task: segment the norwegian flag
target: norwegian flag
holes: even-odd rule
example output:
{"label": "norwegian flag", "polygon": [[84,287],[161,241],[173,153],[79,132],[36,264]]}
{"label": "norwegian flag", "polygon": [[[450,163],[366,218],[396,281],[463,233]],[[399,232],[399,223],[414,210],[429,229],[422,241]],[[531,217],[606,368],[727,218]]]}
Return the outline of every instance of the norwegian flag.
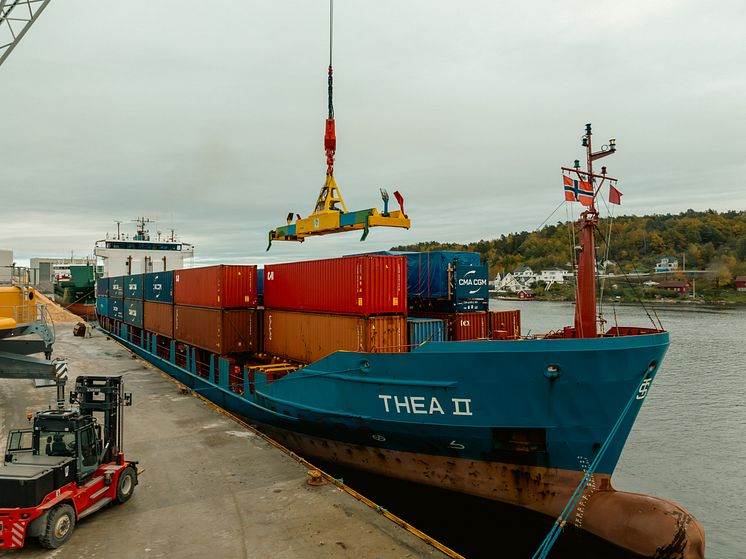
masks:
{"label": "norwegian flag", "polygon": [[591,206],[593,201],[594,194],[593,189],[589,182],[582,181],[577,179],[573,179],[567,176],[563,176],[564,189],[566,201],[578,201],[585,206]]}

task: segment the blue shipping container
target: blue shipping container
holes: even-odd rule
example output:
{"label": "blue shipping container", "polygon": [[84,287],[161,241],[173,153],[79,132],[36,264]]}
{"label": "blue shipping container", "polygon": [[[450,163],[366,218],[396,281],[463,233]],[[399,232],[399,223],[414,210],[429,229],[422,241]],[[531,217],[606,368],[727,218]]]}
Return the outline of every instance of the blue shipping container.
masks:
{"label": "blue shipping container", "polygon": [[412,318],[407,318],[408,342],[409,346],[416,346],[428,341],[446,341],[447,325],[444,320],[421,318]]}
{"label": "blue shipping container", "polygon": [[108,291],[108,296],[114,298],[124,298],[124,277],[118,276],[108,278],[109,282]]}
{"label": "blue shipping container", "polygon": [[108,297],[109,282],[109,278],[102,278],[100,277],[96,279],[96,297]]}
{"label": "blue shipping container", "polygon": [[123,320],[124,312],[124,302],[122,298],[110,298],[108,306],[108,316],[113,319],[119,320]]}
{"label": "blue shipping container", "polygon": [[96,298],[96,311],[99,316],[109,316],[109,299],[106,297],[102,297],[100,296]]}
{"label": "blue shipping container", "polygon": [[139,300],[124,300],[124,322],[142,328],[143,324],[143,301]]}
{"label": "blue shipping container", "polygon": [[172,270],[165,272],[155,272],[144,274],[143,280],[144,301],[169,303],[173,303],[173,284],[174,274]]}
{"label": "blue shipping container", "polygon": [[264,268],[257,268],[257,294],[262,297],[264,293]]}
{"label": "blue shipping container", "polygon": [[124,299],[137,299],[142,300],[143,296],[143,274],[138,274],[134,275],[124,276]]}

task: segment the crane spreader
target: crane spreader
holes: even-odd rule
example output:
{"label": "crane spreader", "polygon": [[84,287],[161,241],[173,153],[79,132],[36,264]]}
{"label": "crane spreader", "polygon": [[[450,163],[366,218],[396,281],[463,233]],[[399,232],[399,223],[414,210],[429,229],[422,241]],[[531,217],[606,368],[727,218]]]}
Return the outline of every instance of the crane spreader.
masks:
{"label": "crane spreader", "polygon": [[396,227],[409,229],[411,223],[403,208],[404,198],[398,191],[393,192],[399,206],[398,210],[388,211],[389,195],[385,189],[380,190],[383,203],[383,211],[373,208],[348,212],[333,174],[334,158],[336,151],[336,138],[333,101],[333,69],[332,65],[333,29],[333,0],[330,0],[330,29],[328,79],[328,116],[326,120],[324,142],[327,164],[326,178],[320,192],[313,212],[305,218],[291,212],[286,216],[287,224],[269,231],[267,251],[270,249],[273,241],[292,241],[303,242],[306,237],[325,235],[356,230],[363,230],[361,241],[366,239],[371,227]]}

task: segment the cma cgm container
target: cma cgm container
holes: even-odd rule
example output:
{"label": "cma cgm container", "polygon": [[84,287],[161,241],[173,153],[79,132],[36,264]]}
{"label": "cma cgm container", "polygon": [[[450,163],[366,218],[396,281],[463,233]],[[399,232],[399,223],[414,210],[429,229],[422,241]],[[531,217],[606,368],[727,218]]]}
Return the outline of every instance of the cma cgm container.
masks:
{"label": "cma cgm container", "polygon": [[109,282],[109,278],[102,278],[100,277],[96,279],[96,297],[108,297]]}
{"label": "cma cgm container", "polygon": [[264,307],[275,309],[366,316],[380,314],[407,313],[407,276],[406,261],[403,257],[364,255],[330,259],[271,265],[265,266],[264,291]]}
{"label": "cma cgm container", "polygon": [[143,328],[147,331],[152,332],[169,338],[173,338],[173,305],[169,303],[158,303],[145,300],[143,307],[143,315],[144,313]]}
{"label": "cma cgm container", "polygon": [[409,346],[417,346],[423,343],[433,341],[445,341],[448,327],[447,323],[443,320],[424,318],[416,318],[410,317],[407,319],[408,339]]}
{"label": "cma cgm container", "polygon": [[256,266],[250,265],[219,265],[215,266],[178,270],[174,271],[174,304],[215,308],[238,308],[255,307],[257,303]]}
{"label": "cma cgm container", "polygon": [[109,316],[109,300],[107,297],[99,296],[96,300],[96,311],[99,316]]}
{"label": "cma cgm container", "polygon": [[433,318],[446,321],[448,325],[447,339],[451,341],[460,341],[482,339],[488,338],[487,317],[487,312],[446,313],[433,313],[417,312],[411,314],[421,318]]}
{"label": "cma cgm container", "polygon": [[148,273],[143,275],[143,292],[145,301],[168,303],[173,303],[173,287],[174,271],[167,271],[165,272],[156,272]]}
{"label": "cma cgm container", "polygon": [[181,341],[189,345],[207,350],[219,354],[224,354],[255,351],[257,346],[256,309],[219,309],[174,305],[174,339]]}
{"label": "cma cgm container", "polygon": [[493,339],[514,339],[520,337],[521,333],[520,310],[492,310],[488,312],[488,325],[489,337]]}
{"label": "cma cgm container", "polygon": [[124,276],[124,299],[143,299],[143,278],[142,274],[136,274],[134,275]]}
{"label": "cma cgm container", "polygon": [[108,316],[113,319],[119,320],[123,320],[124,314],[124,302],[122,298],[110,298],[108,308]]}
{"label": "cma cgm container", "polygon": [[108,296],[112,298],[124,298],[124,277],[118,276],[108,278],[109,282],[109,294]]}
{"label": "cma cgm container", "polygon": [[264,351],[273,355],[306,363],[314,362],[338,350],[392,353],[406,351],[406,342],[407,330],[406,317],[399,315],[388,315],[365,318],[353,316],[297,312],[271,309],[264,309]]}
{"label": "cma cgm container", "polygon": [[130,300],[126,299],[123,301],[124,307],[124,315],[123,320],[127,323],[142,328],[143,326],[143,302],[140,300]]}

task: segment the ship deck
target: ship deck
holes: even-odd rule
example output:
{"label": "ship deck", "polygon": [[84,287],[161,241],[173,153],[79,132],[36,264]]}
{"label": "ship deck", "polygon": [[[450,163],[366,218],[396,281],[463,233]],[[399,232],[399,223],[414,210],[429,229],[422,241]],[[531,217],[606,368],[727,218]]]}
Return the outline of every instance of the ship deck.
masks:
{"label": "ship deck", "polygon": [[[329,484],[314,487],[307,484],[307,468],[197,397],[183,394],[175,381],[138,359],[96,330],[91,338],[73,338],[71,323],[58,326],[55,355],[68,357],[71,374],[122,374],[126,390],[133,393],[134,406],[125,410],[125,456],[140,461],[139,468],[143,471],[133,499],[122,506],[109,507],[81,521],[71,540],[56,552],[54,557],[93,557],[104,553],[116,557],[263,557],[288,558],[409,557],[438,558],[447,556],[346,493]],[[35,389],[30,381],[0,380],[0,444],[4,448],[7,429],[26,425],[26,412],[47,408],[54,401],[54,388]],[[33,538],[28,540],[23,556],[29,558],[50,556]]]}

